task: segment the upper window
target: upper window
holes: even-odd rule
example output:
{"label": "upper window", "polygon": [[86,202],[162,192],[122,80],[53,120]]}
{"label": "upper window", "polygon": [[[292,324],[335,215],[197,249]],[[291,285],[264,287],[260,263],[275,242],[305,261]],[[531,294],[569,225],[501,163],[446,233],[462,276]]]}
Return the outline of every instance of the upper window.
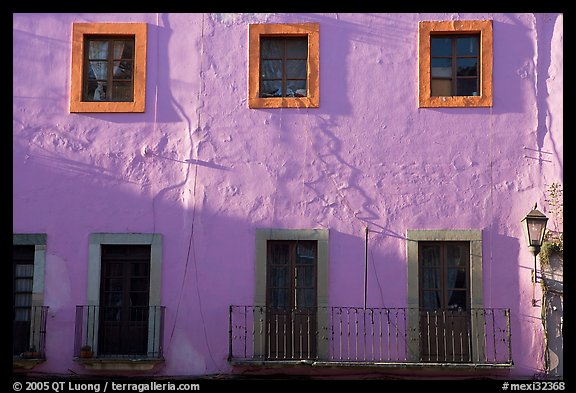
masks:
{"label": "upper window", "polygon": [[145,104],[146,44],[146,23],[74,23],[73,28],[72,73],[70,112],[144,112]]}
{"label": "upper window", "polygon": [[248,103],[250,108],[274,108],[319,107],[319,23],[305,23],[303,24],[258,24],[250,25],[249,36],[249,96]]}
{"label": "upper window", "polygon": [[419,107],[492,107],[492,24],[490,20],[471,21],[419,22]]}
{"label": "upper window", "polygon": [[108,37],[86,37],[84,46],[85,52],[83,91],[83,101],[111,101],[128,102],[133,101],[133,87],[134,37],[118,38],[109,35]]}

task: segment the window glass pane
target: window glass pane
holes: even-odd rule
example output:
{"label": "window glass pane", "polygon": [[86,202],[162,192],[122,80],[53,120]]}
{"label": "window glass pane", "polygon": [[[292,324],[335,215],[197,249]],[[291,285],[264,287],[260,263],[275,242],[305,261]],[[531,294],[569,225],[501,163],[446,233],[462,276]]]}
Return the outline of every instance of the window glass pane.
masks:
{"label": "window glass pane", "polygon": [[15,282],[15,290],[18,292],[32,292],[33,286],[33,280],[29,278],[24,278],[26,279],[16,279]]}
{"label": "window glass pane", "polygon": [[297,58],[306,59],[308,52],[308,47],[307,38],[302,38],[298,39],[286,39],[286,54],[287,58]]}
{"label": "window glass pane", "polygon": [[462,290],[451,290],[453,291],[449,291],[448,309],[455,310],[465,310],[467,309],[466,298],[466,291]]}
{"label": "window glass pane", "polygon": [[107,263],[106,266],[106,273],[108,277],[112,277],[114,276],[118,277],[123,275],[123,264],[121,263]]}
{"label": "window glass pane", "polygon": [[289,286],[289,279],[288,270],[286,266],[281,266],[283,267],[272,267],[271,274],[271,281],[272,287],[285,287]]}
{"label": "window glass pane", "polygon": [[131,82],[114,82],[112,92],[113,92],[112,96],[114,101],[132,101],[133,97],[133,88]]}
{"label": "window glass pane", "polygon": [[149,295],[148,292],[143,293],[137,292],[131,292],[129,296],[130,298],[130,306],[147,306],[148,304]]}
{"label": "window glass pane", "polygon": [[297,308],[301,308],[314,307],[314,290],[312,289],[297,289],[296,294],[296,306]]}
{"label": "window glass pane", "polygon": [[107,321],[118,321],[120,320],[121,312],[121,308],[119,307],[105,307],[101,309],[101,310],[103,314],[103,318]]}
{"label": "window glass pane", "polygon": [[299,78],[306,79],[306,60],[287,60],[286,65],[286,74],[287,78]]}
{"label": "window glass pane", "polygon": [[423,267],[423,282],[422,284],[424,288],[431,289],[440,288],[440,269],[435,267]]}
{"label": "window glass pane", "polygon": [[89,82],[88,85],[87,99],[90,101],[105,101],[107,92],[107,82],[95,82],[93,83]]}
{"label": "window glass pane", "polygon": [[131,278],[130,289],[133,291],[148,291],[149,287],[149,279],[147,278]]}
{"label": "window glass pane", "polygon": [[120,292],[106,292],[104,298],[104,306],[121,306],[122,304],[122,293]]}
{"label": "window glass pane", "polygon": [[289,306],[288,299],[288,289],[280,288],[275,288],[271,290],[271,294],[270,305],[273,308],[286,308]]}
{"label": "window glass pane", "polygon": [[106,80],[107,78],[108,66],[107,62],[103,61],[90,61],[89,64],[88,77],[89,79],[102,80]]}
{"label": "window glass pane", "polygon": [[450,78],[452,75],[452,64],[451,59],[445,58],[431,58],[431,77],[439,77]]}
{"label": "window glass pane", "polygon": [[283,265],[288,263],[289,253],[289,248],[288,244],[276,243],[271,245],[271,259],[270,263],[275,264],[283,264]]}
{"label": "window glass pane", "polygon": [[263,97],[282,97],[282,92],[281,90],[282,82],[278,80],[276,81],[262,81],[261,85],[260,86],[260,96]]}
{"label": "window glass pane", "polygon": [[263,60],[261,63],[260,73],[261,71],[261,77],[265,79],[277,79],[282,78],[282,60]]}
{"label": "window glass pane", "polygon": [[132,61],[114,61],[113,77],[114,79],[118,79],[131,80],[132,78]]}
{"label": "window glass pane", "polygon": [[115,278],[111,279],[106,279],[105,282],[105,291],[121,291],[123,287],[122,282],[123,284],[123,280],[118,278]]}
{"label": "window glass pane", "polygon": [[479,39],[475,35],[470,37],[456,38],[456,52],[457,56],[477,56],[479,51],[479,44],[478,46]]}
{"label": "window glass pane", "polygon": [[297,266],[296,269],[296,287],[314,287],[314,266]]}
{"label": "window glass pane", "polygon": [[28,308],[17,308],[13,310],[15,311],[14,320],[17,321],[30,321],[30,309]]}
{"label": "window glass pane", "polygon": [[131,269],[132,273],[132,276],[148,276],[148,272],[149,264],[147,263],[132,263]]}
{"label": "window glass pane", "polygon": [[114,59],[134,59],[134,41],[115,41],[114,46]]}
{"label": "window glass pane", "polygon": [[452,39],[450,38],[431,37],[431,56],[452,56]]}
{"label": "window glass pane", "polygon": [[89,59],[107,59],[108,53],[108,42],[106,41],[89,41]]}
{"label": "window glass pane", "polygon": [[478,66],[478,62],[476,58],[460,58],[456,60],[457,64],[457,76],[477,76]]}
{"label": "window glass pane", "polygon": [[304,80],[287,80],[287,92],[286,96],[293,97],[305,97],[307,93],[306,88],[306,81]]}
{"label": "window glass pane", "polygon": [[422,308],[425,310],[435,310],[439,308],[440,307],[440,303],[439,292],[437,291],[423,291],[423,301]]}
{"label": "window glass pane", "polygon": [[448,289],[458,288],[465,289],[466,287],[466,270],[462,268],[448,268],[447,275],[447,285]]}
{"label": "window glass pane", "polygon": [[440,251],[438,246],[423,246],[422,249],[422,258],[423,266],[439,266],[440,262]]}
{"label": "window glass pane", "polygon": [[19,264],[15,265],[15,271],[16,277],[32,277],[33,275],[34,265],[30,264]]}
{"label": "window glass pane", "polygon": [[462,249],[460,246],[447,245],[447,259],[448,266],[457,267],[465,267],[465,256],[461,255]]}
{"label": "window glass pane", "polygon": [[451,96],[451,80],[449,79],[432,79],[431,82],[431,96]]}
{"label": "window glass pane", "polygon": [[278,59],[283,57],[283,39],[273,38],[266,38],[262,37],[260,40],[261,46],[261,58],[265,59],[268,58],[274,58]]}
{"label": "window glass pane", "polygon": [[310,264],[314,263],[315,258],[316,248],[314,243],[299,242],[297,246],[297,264]]}
{"label": "window glass pane", "polygon": [[30,307],[32,303],[32,294],[30,293],[23,293],[19,294],[15,294],[14,297],[15,304],[14,305],[18,307]]}
{"label": "window glass pane", "polygon": [[478,95],[477,78],[473,78],[467,79],[457,78],[457,96],[474,96]]}
{"label": "window glass pane", "polygon": [[108,257],[112,257],[114,256],[119,257],[123,257],[127,255],[128,253],[128,248],[124,245],[103,245],[102,244],[101,249],[102,256]]}

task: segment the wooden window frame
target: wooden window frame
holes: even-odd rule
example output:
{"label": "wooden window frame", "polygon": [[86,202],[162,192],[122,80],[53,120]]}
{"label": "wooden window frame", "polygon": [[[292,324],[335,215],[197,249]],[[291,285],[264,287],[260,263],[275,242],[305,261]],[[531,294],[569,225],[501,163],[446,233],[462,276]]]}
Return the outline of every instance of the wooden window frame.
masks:
{"label": "wooden window frame", "polygon": [[[126,112],[145,112],[146,70],[147,23],[73,23],[72,32],[71,92],[70,99],[70,113],[95,112],[119,113]],[[123,102],[113,101],[83,101],[84,67],[85,60],[84,47],[86,36],[98,36],[119,37],[134,36],[134,44],[133,84],[134,92],[132,101]]]}
{"label": "wooden window frame", "polygon": [[[493,45],[493,37],[492,20],[469,20],[465,21],[419,21],[418,45],[419,83],[418,101],[419,107],[428,108],[451,107],[492,107],[493,103],[492,83]],[[480,81],[480,90],[478,96],[431,96],[431,50],[430,36],[435,35],[461,35],[464,34],[480,34],[480,61],[479,65]]]}
{"label": "wooden window frame", "polygon": [[[422,250],[422,247],[429,245],[437,245],[441,246],[442,254],[440,257],[440,263],[438,267],[440,271],[440,286],[436,290],[440,292],[441,297],[439,309],[442,310],[448,310],[447,305],[449,301],[448,294],[449,288],[447,285],[448,277],[447,250],[447,245],[460,246],[465,247],[469,254],[463,256],[465,259],[464,270],[465,268],[465,282],[466,288],[464,289],[466,297],[466,310],[470,310],[470,273],[469,242],[457,241],[418,241],[419,252],[419,256]],[[424,297],[424,291],[434,289],[424,287],[424,271],[421,258],[419,258],[419,264],[418,268],[419,272],[418,282],[419,286],[419,303],[422,304]],[[458,291],[462,291],[462,289],[451,288],[453,290]]]}
{"label": "wooden window frame", "polygon": [[132,95],[134,88],[134,82],[133,75],[130,75],[130,80],[114,79],[114,63],[126,61],[132,64],[131,68],[133,71],[134,57],[128,58],[115,59],[114,52],[114,46],[116,42],[122,42],[131,41],[134,45],[134,36],[91,36],[85,35],[85,43],[100,42],[107,42],[109,50],[106,59],[91,59],[89,55],[89,50],[84,46],[85,54],[84,52],[83,75],[83,99],[87,102],[130,102],[134,99],[124,101],[122,100],[116,100],[113,96],[111,100],[105,100],[101,101],[87,99],[88,95],[87,92],[90,80],[86,77],[90,66],[87,64],[91,61],[106,62],[107,66],[107,73],[106,77],[107,89],[107,95],[109,94],[113,95],[114,85],[117,83],[123,83],[130,82],[132,86]]}
{"label": "wooden window frame", "polygon": [[[478,45],[480,41],[480,38],[478,34],[453,34],[447,35],[439,34],[435,34],[430,37],[433,38],[441,38],[450,40],[451,52],[450,56],[431,56],[431,61],[435,58],[440,59],[449,59],[451,66],[451,73],[450,77],[437,77],[431,76],[431,88],[432,86],[432,81],[437,80],[449,80],[451,93],[449,96],[467,96],[465,95],[457,95],[458,85],[462,80],[476,80],[476,88],[475,92],[478,94],[479,90],[481,73],[480,75],[480,52],[476,55],[458,55],[457,50],[457,39],[462,38],[474,38],[478,39]],[[458,76],[458,59],[476,59],[478,66],[477,75],[471,76],[468,75]]]}
{"label": "wooden window frame", "polygon": [[[289,248],[288,275],[289,294],[288,298],[289,302],[288,307],[289,310],[302,308],[300,305],[296,304],[295,293],[296,289],[312,289],[314,292],[314,304],[317,304],[317,290],[318,250],[318,246],[317,241],[301,240],[267,240],[267,247],[266,290],[266,301],[267,307],[271,308],[272,293],[273,289],[279,288],[274,286],[272,278],[272,268],[279,265],[272,263],[271,248],[273,244],[286,244]],[[295,276],[296,268],[303,265],[297,263],[296,250],[299,242],[315,243],[314,244],[315,253],[313,266],[313,276],[315,279],[312,287],[296,286],[295,281]],[[317,305],[312,308],[316,309]],[[302,307],[307,309],[307,306]]]}
{"label": "wooden window frame", "polygon": [[[253,24],[249,25],[249,51],[248,74],[248,104],[249,108],[315,108],[319,107],[319,23],[304,23],[300,24]],[[307,97],[277,97],[261,98],[259,89],[260,85],[260,36],[277,37],[308,37],[307,77],[306,81]]]}

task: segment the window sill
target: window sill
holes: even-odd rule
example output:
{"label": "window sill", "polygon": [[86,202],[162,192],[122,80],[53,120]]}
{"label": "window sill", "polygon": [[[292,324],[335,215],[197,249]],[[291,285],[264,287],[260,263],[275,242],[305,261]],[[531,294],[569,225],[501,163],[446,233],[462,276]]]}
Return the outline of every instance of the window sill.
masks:
{"label": "window sill", "polygon": [[46,359],[40,358],[27,359],[23,358],[16,357],[14,358],[13,359],[13,369],[18,369],[22,368],[28,370],[33,368],[39,364],[45,362]]}
{"label": "window sill", "polygon": [[73,360],[84,366],[88,370],[111,370],[134,371],[148,371],[153,369],[156,365],[164,363],[164,358],[157,359],[141,358],[76,358]]}

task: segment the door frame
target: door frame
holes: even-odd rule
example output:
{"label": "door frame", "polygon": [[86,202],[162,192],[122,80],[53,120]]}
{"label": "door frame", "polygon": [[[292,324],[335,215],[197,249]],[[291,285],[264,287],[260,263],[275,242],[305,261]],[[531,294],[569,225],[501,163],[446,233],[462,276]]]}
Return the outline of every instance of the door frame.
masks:
{"label": "door frame", "polygon": [[[469,272],[469,278],[470,310],[483,308],[482,238],[482,230],[474,229],[444,230],[417,230],[407,229],[406,234],[407,270],[407,309],[408,331],[407,336],[408,342],[407,346],[408,350],[407,358],[409,362],[420,362],[420,310],[419,299],[420,295],[419,284],[419,241],[470,241]],[[471,337],[484,337],[484,319],[481,313],[471,313]],[[472,341],[472,362],[481,363],[484,359],[484,346],[480,345],[476,339]]]}
{"label": "door frame", "polygon": [[[100,306],[101,272],[101,244],[116,244],[151,245],[150,268],[149,307],[161,305],[160,298],[162,263],[162,234],[156,233],[91,233],[89,239],[89,254],[87,292],[87,306]],[[154,329],[154,326],[160,326],[161,318],[161,313],[149,313],[148,326],[148,332],[154,332],[154,335],[148,333],[147,357],[157,357],[157,343],[161,343],[164,338],[160,337],[161,329]],[[92,313],[85,320],[84,332],[87,326],[94,326],[94,329],[88,329],[86,341],[93,343],[94,356],[97,356],[98,341],[99,313]]]}
{"label": "door frame", "polygon": [[253,352],[256,359],[265,359],[265,340],[264,329],[258,329],[264,322],[264,313],[258,310],[265,310],[267,290],[266,286],[267,270],[268,240],[307,241],[317,241],[317,288],[316,292],[317,306],[317,328],[320,333],[317,337],[316,348],[317,359],[328,359],[329,351],[329,343],[327,339],[323,339],[323,331],[328,328],[328,265],[329,257],[328,253],[329,235],[329,229],[282,229],[256,228],[256,267],[254,307],[253,319],[254,333]]}
{"label": "door frame", "polygon": [[[467,361],[471,356],[470,352],[472,339],[471,332],[471,322],[472,312],[470,308],[470,264],[469,260],[470,254],[470,243],[465,241],[419,241],[419,269],[423,262],[420,253],[424,247],[430,246],[435,247],[439,250],[439,286],[440,296],[438,308],[433,310],[420,309],[421,327],[427,326],[423,320],[425,314],[427,322],[431,322],[430,315],[433,315],[432,321],[435,328],[432,333],[428,324],[428,332],[421,332],[421,336],[426,335],[429,347],[433,338],[436,345],[437,361],[444,363],[449,362],[448,347],[450,347],[455,362],[455,347],[459,347],[460,352],[459,360],[465,356]],[[463,310],[449,310],[447,306],[449,286],[448,281],[448,247],[459,247],[463,252],[465,275],[465,304]],[[446,327],[457,322],[457,326],[464,322],[466,335],[465,342],[460,338],[459,346],[453,340],[446,340],[447,337],[437,333],[439,325],[446,335]],[[420,362],[431,362],[432,353],[426,353],[432,349],[421,344],[420,349]],[[420,302],[423,301],[425,289],[422,284],[423,272],[419,270],[419,286]],[[439,340],[443,341],[445,345],[438,346]],[[440,359],[440,352],[444,352],[442,356]]]}

